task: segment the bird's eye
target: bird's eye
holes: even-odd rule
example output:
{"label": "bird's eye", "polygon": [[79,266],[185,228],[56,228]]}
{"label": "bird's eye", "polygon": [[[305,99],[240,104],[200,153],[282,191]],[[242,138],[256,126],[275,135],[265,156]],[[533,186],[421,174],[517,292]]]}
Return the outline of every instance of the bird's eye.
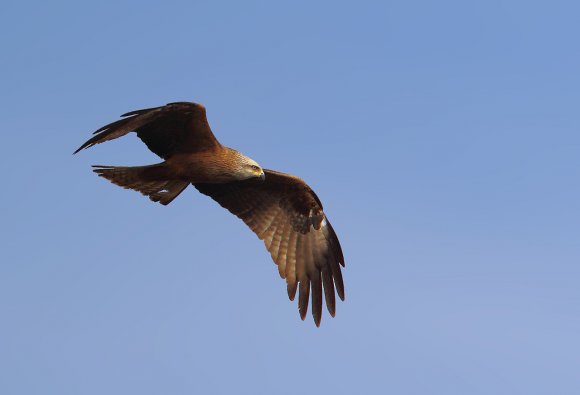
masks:
{"label": "bird's eye", "polygon": [[255,165],[251,165],[251,168],[255,170],[259,170],[260,168],[259,167]]}

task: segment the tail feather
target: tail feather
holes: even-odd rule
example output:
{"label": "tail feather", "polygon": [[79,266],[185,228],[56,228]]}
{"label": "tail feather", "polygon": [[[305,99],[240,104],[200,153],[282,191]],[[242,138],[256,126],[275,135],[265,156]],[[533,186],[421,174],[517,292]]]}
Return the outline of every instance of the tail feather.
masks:
{"label": "tail feather", "polygon": [[164,164],[148,166],[130,167],[95,166],[93,171],[101,177],[105,178],[117,185],[127,189],[133,189],[149,197],[152,201],[167,205],[177,197],[189,184],[189,182],[180,180],[169,179]]}

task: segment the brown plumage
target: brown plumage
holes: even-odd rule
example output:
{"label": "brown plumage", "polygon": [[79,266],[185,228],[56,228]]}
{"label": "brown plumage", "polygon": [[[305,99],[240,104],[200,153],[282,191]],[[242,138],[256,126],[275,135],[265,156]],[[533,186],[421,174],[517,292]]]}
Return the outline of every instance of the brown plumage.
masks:
{"label": "brown plumage", "polygon": [[310,297],[312,301],[312,315],[318,327],[322,316],[323,292],[327,308],[332,317],[336,314],[335,293],[344,301],[344,289],[341,268],[344,264],[344,258],[339,241],[330,223],[325,216],[321,202],[309,186],[300,178],[270,170],[262,169],[256,162],[234,150],[221,145],[214,136],[207,121],[205,108],[200,104],[180,102],[160,107],[135,111],[124,114],[122,119],[98,129],[93,137],[74,152],[117,138],[134,131],[152,152],[163,158],[164,162],[150,166],[130,167],[95,166],[95,173],[120,186],[141,192],[152,200],[167,205],[181,193],[190,183],[202,193],[210,197],[244,221],[265,244],[278,268],[280,276],[286,279],[289,299],[294,300],[297,290],[300,316],[305,319]]}

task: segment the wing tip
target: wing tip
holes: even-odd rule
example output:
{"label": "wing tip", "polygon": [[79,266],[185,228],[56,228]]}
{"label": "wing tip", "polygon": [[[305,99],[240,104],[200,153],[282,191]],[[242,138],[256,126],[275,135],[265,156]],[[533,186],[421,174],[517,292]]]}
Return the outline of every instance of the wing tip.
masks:
{"label": "wing tip", "polygon": [[85,148],[90,148],[93,144],[91,143],[91,139],[83,144],[73,152],[73,155],[75,155],[81,151],[82,150],[87,149]]}
{"label": "wing tip", "polygon": [[287,291],[290,301],[294,301],[295,299],[296,294],[297,290],[297,283],[293,283],[293,284],[288,282],[287,285]]}

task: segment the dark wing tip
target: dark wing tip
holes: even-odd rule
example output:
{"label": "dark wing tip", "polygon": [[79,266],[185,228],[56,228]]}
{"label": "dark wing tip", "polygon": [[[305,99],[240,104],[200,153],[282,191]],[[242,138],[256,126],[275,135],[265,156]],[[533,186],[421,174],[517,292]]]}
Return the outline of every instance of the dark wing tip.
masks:
{"label": "dark wing tip", "polygon": [[345,268],[345,261],[342,249],[337,235],[335,231],[330,223],[327,218],[327,224],[329,231],[330,240],[328,240],[334,253],[339,261],[340,265]]}
{"label": "dark wing tip", "polygon": [[322,281],[320,272],[316,271],[310,275],[311,279],[312,308],[312,313],[316,326],[319,327],[321,322],[322,314],[323,299],[322,294],[323,291],[322,286]]}
{"label": "dark wing tip", "polygon": [[73,155],[77,154],[79,152],[84,149],[91,147],[94,143],[95,138],[91,138],[83,144],[76,150],[73,153]]}
{"label": "dark wing tip", "polygon": [[334,284],[330,270],[328,267],[324,267],[321,272],[325,298],[327,309],[331,316],[334,317],[336,310],[335,291]]}
{"label": "dark wing tip", "polygon": [[[117,130],[126,126],[129,122],[136,117],[132,117],[130,118],[124,118],[108,124],[100,128],[93,132],[94,136],[87,141],[76,150],[73,155],[79,152],[84,149],[89,148],[102,142],[115,138],[115,136],[111,136],[111,134],[116,132]],[[145,111],[144,109],[139,111]]]}
{"label": "dark wing tip", "polygon": [[199,108],[205,108],[202,104],[193,102],[177,101],[179,102],[173,102],[169,103],[168,102],[166,106],[183,106]]}
{"label": "dark wing tip", "polygon": [[342,302],[343,301],[345,300],[345,293],[343,281],[342,277],[340,277],[338,283],[335,278],[335,284],[337,293]]}
{"label": "dark wing tip", "polygon": [[301,319],[305,320],[307,314],[309,301],[310,291],[310,281],[306,279],[300,281],[299,290],[298,302],[299,306],[299,311]]}
{"label": "dark wing tip", "polygon": [[154,110],[164,109],[169,109],[172,107],[178,107],[185,108],[183,107],[198,108],[205,109],[205,107],[199,103],[191,102],[179,101],[181,102],[172,102],[168,103],[164,106],[155,107],[137,110],[132,111],[122,114],[121,117],[125,117],[139,115],[144,114],[150,112]]}
{"label": "dark wing tip", "polygon": [[296,295],[297,289],[297,283],[295,282],[293,283],[288,283],[287,286],[287,291],[290,301],[294,301]]}
{"label": "dark wing tip", "polygon": [[[147,108],[149,109],[144,109],[131,111],[123,114],[122,113],[121,117],[126,117],[143,114],[152,110],[156,109],[158,108]],[[95,132],[96,133],[99,131]]]}
{"label": "dark wing tip", "polygon": [[334,283],[336,291],[340,299],[343,301],[345,300],[345,295],[344,284],[342,276],[340,269],[337,264],[337,270],[333,271]]}

